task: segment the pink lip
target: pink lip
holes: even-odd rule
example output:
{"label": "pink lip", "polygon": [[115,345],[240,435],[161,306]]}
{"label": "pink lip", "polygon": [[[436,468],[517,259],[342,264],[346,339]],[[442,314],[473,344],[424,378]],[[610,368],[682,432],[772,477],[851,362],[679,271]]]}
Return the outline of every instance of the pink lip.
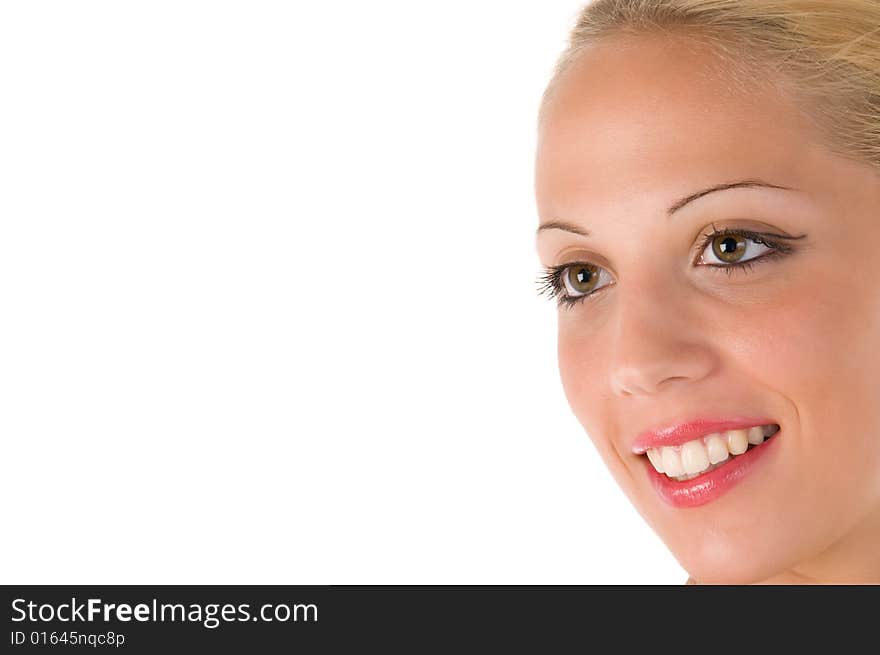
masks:
{"label": "pink lip", "polygon": [[775,443],[779,438],[781,429],[770,439],[740,455],[734,457],[723,465],[705,474],[683,482],[677,481],[657,472],[646,457],[645,462],[651,483],[664,501],[676,508],[696,507],[716,499],[731,489],[753,470],[758,463],[763,460],[764,456],[775,450]]}
{"label": "pink lip", "polygon": [[633,452],[640,455],[645,453],[647,449],[668,446],[676,446],[712,433],[761,425],[772,424],[777,424],[773,419],[744,417],[733,417],[735,418],[697,419],[654,430],[645,431],[636,438],[632,447]]}

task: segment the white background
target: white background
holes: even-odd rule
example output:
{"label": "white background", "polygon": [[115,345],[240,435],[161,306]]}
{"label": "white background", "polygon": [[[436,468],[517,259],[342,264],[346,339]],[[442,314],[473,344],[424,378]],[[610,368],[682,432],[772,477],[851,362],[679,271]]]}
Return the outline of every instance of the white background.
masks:
{"label": "white background", "polygon": [[687,576],[617,488],[565,401],[556,364],[556,309],[537,289],[533,164],[537,102],[582,2],[575,1],[151,2],[10,2],[0,5],[0,457],[0,583],[286,583],[682,583]]}

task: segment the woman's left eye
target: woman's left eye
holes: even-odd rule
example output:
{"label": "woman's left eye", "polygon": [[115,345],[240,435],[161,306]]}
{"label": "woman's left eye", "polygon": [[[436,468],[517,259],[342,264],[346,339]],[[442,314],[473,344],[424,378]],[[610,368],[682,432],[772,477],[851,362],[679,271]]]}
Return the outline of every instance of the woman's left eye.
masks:
{"label": "woman's left eye", "polygon": [[700,264],[726,267],[739,265],[758,258],[766,253],[781,250],[778,246],[762,240],[758,235],[736,231],[722,231],[707,235],[701,245],[701,257],[696,263]]}

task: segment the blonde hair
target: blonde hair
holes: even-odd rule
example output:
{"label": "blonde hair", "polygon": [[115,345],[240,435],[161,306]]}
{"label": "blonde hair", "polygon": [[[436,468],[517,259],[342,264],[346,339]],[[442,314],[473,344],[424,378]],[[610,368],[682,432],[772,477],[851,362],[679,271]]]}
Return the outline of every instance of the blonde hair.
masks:
{"label": "blonde hair", "polygon": [[838,155],[880,167],[880,0],[595,0],[583,8],[569,37],[568,45],[558,60],[540,103],[539,124],[543,122],[547,106],[562,75],[585,48],[608,37],[652,33],[687,36],[710,46],[726,64],[731,81],[740,85],[756,83],[756,73],[765,73],[761,78],[782,87],[803,103],[804,112],[819,129],[827,146]]}

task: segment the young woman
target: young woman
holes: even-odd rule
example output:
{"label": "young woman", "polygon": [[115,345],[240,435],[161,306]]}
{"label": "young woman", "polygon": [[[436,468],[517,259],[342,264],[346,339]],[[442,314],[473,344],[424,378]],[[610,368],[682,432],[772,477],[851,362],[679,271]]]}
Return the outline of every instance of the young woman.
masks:
{"label": "young woman", "polygon": [[691,576],[689,583],[880,583],[880,0],[596,0],[585,7],[543,97],[538,123],[535,187],[539,219],[537,250],[544,269],[542,288],[558,300],[558,363],[567,401],[623,491]]}

